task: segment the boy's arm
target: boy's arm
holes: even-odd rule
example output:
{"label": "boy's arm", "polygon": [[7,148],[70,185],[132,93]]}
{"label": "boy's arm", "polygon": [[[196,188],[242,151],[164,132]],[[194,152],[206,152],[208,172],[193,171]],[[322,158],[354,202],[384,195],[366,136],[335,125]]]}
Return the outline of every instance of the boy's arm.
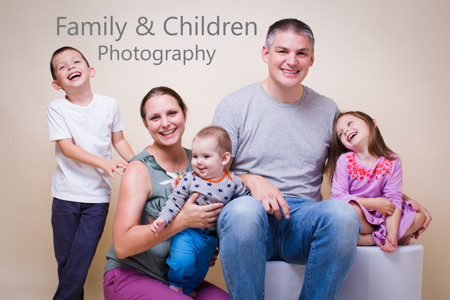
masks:
{"label": "boy's arm", "polygon": [[127,141],[124,136],[123,131],[120,131],[116,132],[112,132],[112,144],[114,148],[118,153],[124,160],[128,161],[135,156],[135,154]]}
{"label": "boy's arm", "polygon": [[127,163],[123,161],[109,160],[93,154],[87,151],[75,144],[71,138],[58,140],[56,142],[60,148],[63,154],[67,157],[88,165],[103,169],[107,173],[113,178],[115,178],[113,173],[115,172],[121,175],[123,174],[120,168],[127,168]]}

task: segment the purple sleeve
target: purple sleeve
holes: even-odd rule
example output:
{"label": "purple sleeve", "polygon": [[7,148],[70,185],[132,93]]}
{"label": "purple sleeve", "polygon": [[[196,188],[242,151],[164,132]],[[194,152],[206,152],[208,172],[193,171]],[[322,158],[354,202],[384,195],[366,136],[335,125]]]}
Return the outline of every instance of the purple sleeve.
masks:
{"label": "purple sleeve", "polygon": [[338,199],[343,201],[348,202],[356,198],[350,194],[349,187],[350,182],[349,177],[347,166],[347,160],[344,154],[339,157],[336,164],[336,168],[335,172],[333,176],[331,191],[331,199]]}
{"label": "purple sleeve", "polygon": [[393,167],[391,176],[387,178],[383,191],[383,197],[391,200],[394,205],[399,209],[402,210],[402,169],[401,162],[399,158],[393,161]]}

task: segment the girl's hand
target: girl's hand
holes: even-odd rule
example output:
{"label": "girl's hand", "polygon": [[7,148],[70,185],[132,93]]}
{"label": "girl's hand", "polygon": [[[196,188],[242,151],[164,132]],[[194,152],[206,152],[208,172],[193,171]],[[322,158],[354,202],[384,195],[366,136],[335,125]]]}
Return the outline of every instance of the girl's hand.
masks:
{"label": "girl's hand", "polygon": [[368,209],[371,209],[376,211],[380,213],[386,217],[390,216],[394,213],[396,206],[389,199],[381,197],[377,197],[379,198],[373,198],[369,201],[367,206],[364,206]]}
{"label": "girl's hand", "polygon": [[176,218],[187,228],[205,228],[214,227],[216,224],[218,216],[223,207],[223,203],[217,203],[206,205],[198,205],[195,203],[199,195],[198,193],[194,193],[186,202],[182,209]]}

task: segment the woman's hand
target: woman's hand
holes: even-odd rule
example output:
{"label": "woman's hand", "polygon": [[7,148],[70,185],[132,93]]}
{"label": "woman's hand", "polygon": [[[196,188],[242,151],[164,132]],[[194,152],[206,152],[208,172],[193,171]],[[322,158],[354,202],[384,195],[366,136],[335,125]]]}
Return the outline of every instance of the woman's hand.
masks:
{"label": "woman's hand", "polygon": [[185,228],[207,228],[214,227],[216,224],[218,216],[223,207],[223,203],[217,203],[206,205],[198,205],[195,203],[200,194],[194,193],[186,202],[182,209],[175,219],[179,224]]}

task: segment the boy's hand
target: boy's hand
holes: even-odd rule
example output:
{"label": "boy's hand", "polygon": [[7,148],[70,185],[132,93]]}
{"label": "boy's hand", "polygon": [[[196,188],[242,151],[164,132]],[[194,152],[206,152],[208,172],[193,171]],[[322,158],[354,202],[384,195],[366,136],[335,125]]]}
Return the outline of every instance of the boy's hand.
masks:
{"label": "boy's hand", "polygon": [[113,178],[115,178],[114,173],[116,173],[120,175],[121,176],[123,175],[123,171],[120,169],[126,169],[126,168],[128,165],[128,163],[124,161],[110,160],[105,160],[101,168],[106,172]]}

